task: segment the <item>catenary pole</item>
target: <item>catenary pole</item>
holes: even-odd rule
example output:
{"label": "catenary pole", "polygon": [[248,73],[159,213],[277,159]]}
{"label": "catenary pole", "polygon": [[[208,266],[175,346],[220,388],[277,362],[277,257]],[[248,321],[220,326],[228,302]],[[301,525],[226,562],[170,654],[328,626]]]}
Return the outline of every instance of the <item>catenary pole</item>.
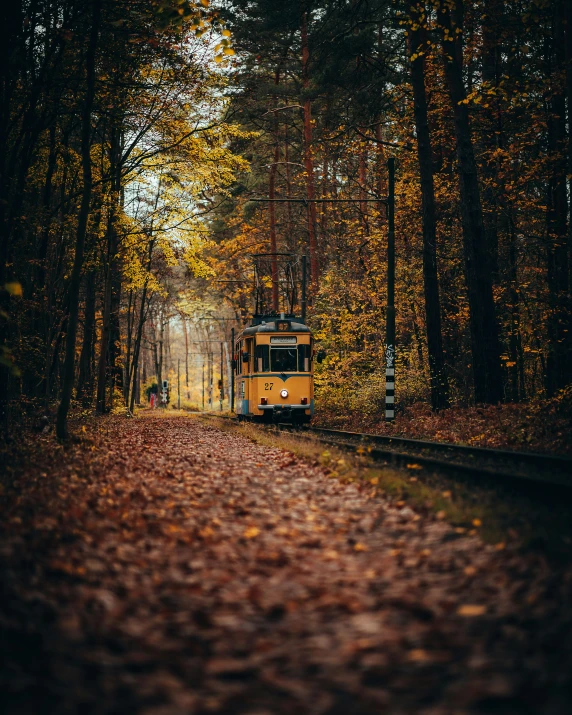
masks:
{"label": "catenary pole", "polygon": [[220,412],[222,412],[223,408],[223,350],[223,341],[220,344],[220,371],[219,390]]}
{"label": "catenary pole", "polygon": [[230,387],[230,407],[232,413],[234,411],[235,391],[235,379],[234,377],[236,369],[235,360],[235,329],[234,326],[231,330],[231,353],[232,357],[231,364]]}
{"label": "catenary pole", "polygon": [[306,322],[307,303],[306,290],[307,259],[305,254],[302,257],[302,289],[301,310],[302,316],[301,314],[302,323],[305,324]]}
{"label": "catenary pole", "polygon": [[177,361],[178,363],[177,381],[178,391],[178,410],[182,409],[181,408],[180,384],[180,361],[179,357]]}
{"label": "catenary pole", "polygon": [[387,276],[386,337],[386,380],[385,417],[386,421],[393,421],[395,416],[395,245],[394,222],[395,196],[395,158],[390,158],[387,163],[389,176],[388,187],[388,201],[387,205],[388,227]]}

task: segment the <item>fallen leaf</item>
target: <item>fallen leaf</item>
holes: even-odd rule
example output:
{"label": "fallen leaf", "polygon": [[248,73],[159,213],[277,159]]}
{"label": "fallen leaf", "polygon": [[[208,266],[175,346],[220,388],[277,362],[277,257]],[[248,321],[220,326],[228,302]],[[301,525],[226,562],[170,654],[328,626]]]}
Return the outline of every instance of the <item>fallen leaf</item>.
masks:
{"label": "fallen leaf", "polygon": [[465,604],[458,607],[457,614],[464,617],[477,617],[483,615],[486,611],[486,607],[482,605],[472,604]]}
{"label": "fallen leaf", "polygon": [[256,527],[255,526],[251,526],[246,529],[243,534],[243,537],[247,539],[251,539],[255,538],[260,534],[260,530]]}
{"label": "fallen leaf", "polygon": [[430,659],[429,655],[426,650],[419,648],[415,649],[408,651],[407,658],[410,662],[419,663],[428,661]]}

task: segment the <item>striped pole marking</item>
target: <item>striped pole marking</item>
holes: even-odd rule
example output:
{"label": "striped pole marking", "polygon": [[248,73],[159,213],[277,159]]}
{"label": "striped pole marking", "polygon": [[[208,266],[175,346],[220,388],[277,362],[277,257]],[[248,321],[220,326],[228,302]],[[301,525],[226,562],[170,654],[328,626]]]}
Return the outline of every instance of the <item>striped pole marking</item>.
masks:
{"label": "striped pole marking", "polygon": [[[386,386],[385,413],[385,417],[387,421],[393,420],[395,416],[395,369],[393,366],[393,346],[388,346],[387,352],[386,375]],[[392,366],[388,367],[390,363]]]}

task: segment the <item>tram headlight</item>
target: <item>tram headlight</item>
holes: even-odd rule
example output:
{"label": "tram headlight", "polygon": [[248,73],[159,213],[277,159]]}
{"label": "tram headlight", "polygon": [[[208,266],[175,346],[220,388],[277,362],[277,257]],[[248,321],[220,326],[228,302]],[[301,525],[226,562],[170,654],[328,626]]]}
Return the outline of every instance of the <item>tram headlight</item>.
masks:
{"label": "tram headlight", "polygon": [[286,398],[287,398],[289,393],[288,392],[286,389],[282,389],[280,393],[280,396],[285,399]]}

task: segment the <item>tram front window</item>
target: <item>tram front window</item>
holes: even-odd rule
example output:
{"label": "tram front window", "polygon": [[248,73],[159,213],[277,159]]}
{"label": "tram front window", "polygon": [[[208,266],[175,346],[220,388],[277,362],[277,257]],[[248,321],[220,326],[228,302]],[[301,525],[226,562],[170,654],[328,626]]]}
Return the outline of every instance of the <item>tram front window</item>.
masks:
{"label": "tram front window", "polygon": [[295,348],[275,348],[271,349],[271,372],[297,372],[297,349]]}

